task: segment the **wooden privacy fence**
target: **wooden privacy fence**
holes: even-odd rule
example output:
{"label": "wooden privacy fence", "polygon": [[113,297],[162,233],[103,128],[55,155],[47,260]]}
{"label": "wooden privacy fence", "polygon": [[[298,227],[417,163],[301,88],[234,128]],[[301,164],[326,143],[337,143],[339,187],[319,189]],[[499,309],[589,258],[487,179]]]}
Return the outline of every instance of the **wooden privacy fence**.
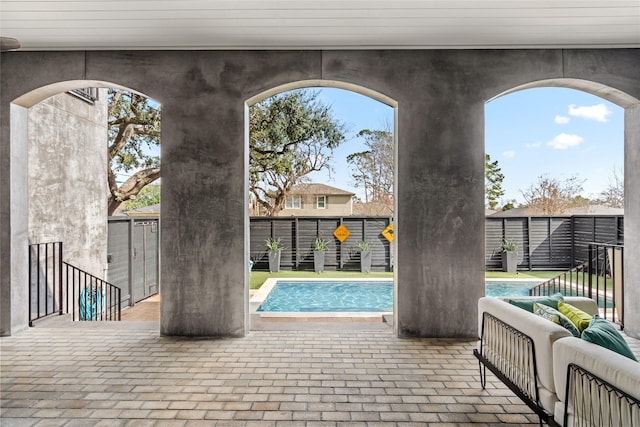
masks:
{"label": "wooden privacy fence", "polygon": [[518,270],[567,270],[589,259],[589,244],[594,242],[613,244],[622,244],[624,236],[623,216],[582,216],[510,217],[486,217],[485,244],[485,264],[487,270],[498,270],[502,268],[500,247],[503,239],[514,240],[518,245]]}
{"label": "wooden privacy fence", "polygon": [[[268,270],[268,257],[265,240],[270,237],[281,237],[285,248],[282,253],[281,267],[286,270],[313,270],[313,240],[319,235],[330,241],[325,257],[325,268],[329,270],[360,270],[360,254],[357,248],[357,241],[367,240],[371,245],[373,271],[392,271],[394,267],[393,245],[380,233],[394,220],[389,217],[251,217],[250,222],[250,258],[254,262],[253,269]],[[518,245],[518,269],[523,270],[567,270],[588,259],[589,244],[593,242],[619,244],[623,242],[623,216],[581,216],[509,217],[487,217],[485,232],[485,265],[487,270],[501,270],[500,246],[504,238],[516,241]],[[159,247],[160,240],[156,232],[160,226],[136,227],[140,221],[145,224],[152,219],[145,218],[112,217],[109,222],[109,279],[124,290],[123,299],[127,299],[140,288],[139,296],[135,300],[157,291]],[[352,234],[342,243],[333,236],[333,232],[342,223]],[[147,283],[136,279],[152,276],[151,285],[134,286],[133,283]],[[146,240],[135,237],[143,231],[153,237]],[[147,267],[137,265],[136,259],[149,261]]]}
{"label": "wooden privacy fence", "polygon": [[[286,270],[313,270],[313,240],[319,236],[329,240],[328,248],[325,252],[325,270],[360,270],[360,255],[357,244],[360,240],[370,243],[372,258],[372,271],[392,271],[393,267],[392,245],[381,233],[392,222],[392,218],[384,217],[252,217],[250,221],[250,254],[254,270],[268,270],[268,256],[265,240],[269,238],[282,238],[283,248],[280,267]],[[341,243],[332,233],[340,224],[347,228],[351,234]]]}
{"label": "wooden privacy fence", "polygon": [[[372,267],[374,271],[393,271],[393,246],[379,233],[394,220],[387,217],[251,217],[250,256],[256,270],[268,270],[268,257],[264,241],[270,237],[281,237],[285,247],[282,255],[281,268],[299,270],[313,270],[313,240],[317,235],[330,239],[329,249],[326,253],[325,268],[340,270],[358,270],[360,257],[356,244],[359,240],[368,240],[372,245],[373,262]],[[589,244],[593,242],[619,244],[623,242],[623,216],[573,216],[508,217],[485,218],[485,266],[487,270],[502,270],[500,247],[504,238],[518,243],[518,270],[567,270],[588,259]],[[332,234],[334,229],[341,224],[345,225],[352,234],[341,244]]]}

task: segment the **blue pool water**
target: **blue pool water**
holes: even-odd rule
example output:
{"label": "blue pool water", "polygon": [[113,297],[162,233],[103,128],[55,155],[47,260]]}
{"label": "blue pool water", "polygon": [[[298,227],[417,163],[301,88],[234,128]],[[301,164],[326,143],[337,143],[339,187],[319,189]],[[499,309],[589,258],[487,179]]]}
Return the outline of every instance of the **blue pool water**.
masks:
{"label": "blue pool water", "polygon": [[[278,281],[258,310],[262,312],[389,312],[393,310],[393,283],[389,281],[359,281],[355,282],[341,281],[320,281],[316,282],[302,281]],[[485,281],[485,295],[492,297],[528,295],[529,288],[540,282],[524,281]]]}
{"label": "blue pool water", "polygon": [[373,281],[369,282],[322,281],[316,282],[288,282],[278,281],[258,310],[272,312],[389,312],[393,310],[393,289],[392,282]]}
{"label": "blue pool water", "polygon": [[527,281],[487,280],[485,283],[485,295],[489,297],[521,296],[528,296],[529,289],[543,281]]}

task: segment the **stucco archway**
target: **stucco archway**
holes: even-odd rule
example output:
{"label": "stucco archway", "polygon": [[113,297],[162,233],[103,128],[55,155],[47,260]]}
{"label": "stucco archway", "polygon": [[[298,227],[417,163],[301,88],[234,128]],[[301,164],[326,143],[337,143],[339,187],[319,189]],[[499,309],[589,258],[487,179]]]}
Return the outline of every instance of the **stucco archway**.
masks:
{"label": "stucco archway", "polygon": [[[477,300],[484,293],[483,134],[483,102],[512,88],[537,81],[564,78],[598,82],[640,99],[639,58],[635,49],[516,49],[512,50],[347,50],[257,51],[151,51],[3,52],[0,64],[0,216],[0,333],[6,335],[25,324],[13,318],[12,309],[19,310],[24,299],[14,298],[18,284],[26,282],[22,261],[26,256],[24,181],[20,171],[27,160],[9,121],[21,119],[10,110],[24,108],[11,103],[23,94],[58,82],[77,81],[118,82],[125,87],[137,89],[163,104],[162,270],[163,292],[160,330],[163,335],[196,336],[243,336],[247,334],[246,285],[246,168],[244,124],[246,101],[256,95],[290,82],[314,80],[340,81],[372,89],[398,101],[397,199],[398,213],[396,223],[398,282],[403,284],[398,294],[397,336],[407,337],[477,337]],[[640,128],[634,128],[640,109],[635,105],[626,108],[627,131],[633,139],[625,143],[627,184],[630,189],[640,188],[640,172],[632,166],[640,164]],[[640,218],[640,195],[629,191],[627,216]],[[640,241],[640,228],[632,223],[625,228],[629,241]],[[626,253],[633,259],[640,258],[640,245]],[[624,273],[640,278],[640,271],[628,271]]]}
{"label": "stucco archway", "polygon": [[[66,243],[64,261],[68,261],[101,279],[107,264],[107,219],[101,197],[86,197],[106,190],[106,126],[102,136],[83,140],[81,135],[67,135],[64,143],[74,151],[103,150],[90,159],[72,158],[71,152],[55,150],[58,160],[64,160],[64,166],[50,160],[48,165],[42,156],[40,170],[32,171],[32,178],[51,170],[57,171],[54,185],[49,183],[50,188],[73,185],[73,180],[79,180],[83,189],[69,196],[70,200],[51,194],[40,194],[35,205],[39,206],[41,219],[35,219],[37,231],[29,230],[29,221],[34,203],[30,204],[29,171],[35,165],[30,161],[29,148],[33,141],[31,126],[35,123],[41,130],[51,126],[53,118],[60,115],[60,110],[81,122],[87,123],[92,121],[90,107],[73,112],[71,104],[84,102],[71,97],[70,105],[62,97],[50,102],[50,98],[76,89],[93,88],[115,88],[131,91],[133,89],[106,81],[88,80],[69,80],[51,84],[34,89],[12,100],[10,119],[11,151],[11,201],[13,211],[20,214],[11,216],[13,237],[11,243],[13,277],[18,278],[12,284],[10,301],[12,306],[1,309],[11,316],[12,330],[19,330],[27,325],[29,303],[28,298],[28,245],[34,243],[66,242],[60,235],[73,235],[82,239],[82,246]],[[54,131],[50,139],[40,135],[43,145],[56,141],[61,142],[60,137],[67,133]],[[34,111],[50,111],[49,122],[40,120],[32,121],[39,113],[30,114]],[[44,217],[62,219],[55,226],[37,222],[45,220]],[[78,208],[82,213],[82,217],[92,218],[91,223],[78,223]],[[99,114],[106,123],[106,99],[95,101],[105,108],[105,112]],[[130,289],[123,289],[123,296],[130,294]],[[102,172],[90,172],[97,168],[103,168]],[[81,258],[80,264],[72,262],[76,258]],[[101,179],[92,179],[93,175],[99,175]],[[45,107],[43,101],[52,104]],[[78,131],[76,127],[68,132]],[[92,203],[91,207],[83,203]]]}
{"label": "stucco archway", "polygon": [[[332,80],[313,79],[309,80],[303,80],[285,83],[258,93],[246,100],[245,105],[245,155],[247,182],[245,186],[246,190],[246,198],[249,198],[248,172],[249,170],[249,110],[252,105],[275,95],[296,89],[326,87],[341,89],[368,97],[392,108],[393,110],[393,120],[394,154],[397,150],[398,146],[398,102],[387,95],[360,85],[338,80]],[[250,240],[249,235],[249,219],[247,213],[247,221],[245,229],[245,245],[246,255],[245,259],[249,259]],[[397,325],[396,319],[398,310],[397,303],[397,298],[394,298],[394,306],[393,311],[394,319],[393,326]],[[396,276],[397,269],[393,270],[394,295],[396,295],[398,284]],[[394,176],[397,176],[397,155],[394,159]],[[394,198],[394,215],[396,215],[398,210],[397,198]],[[247,292],[247,300],[249,291],[249,278],[247,274],[245,287]],[[394,180],[394,194],[397,194],[397,177]],[[396,253],[395,243],[394,239],[392,253]]]}
{"label": "stucco archway", "polygon": [[640,301],[640,287],[634,278],[639,278],[640,270],[637,266],[637,258],[640,253],[640,234],[637,230],[640,226],[640,219],[636,213],[640,207],[640,199],[637,195],[640,191],[640,174],[638,170],[638,156],[637,152],[640,145],[640,99],[614,87],[589,80],[568,78],[557,78],[532,81],[506,90],[490,98],[487,102],[514,92],[533,88],[552,87],[558,87],[579,90],[597,96],[615,104],[624,109],[624,177],[625,199],[625,262],[624,266],[625,284],[624,302],[625,310],[625,329],[630,336],[640,337],[640,313],[630,308],[637,306],[637,301]]}

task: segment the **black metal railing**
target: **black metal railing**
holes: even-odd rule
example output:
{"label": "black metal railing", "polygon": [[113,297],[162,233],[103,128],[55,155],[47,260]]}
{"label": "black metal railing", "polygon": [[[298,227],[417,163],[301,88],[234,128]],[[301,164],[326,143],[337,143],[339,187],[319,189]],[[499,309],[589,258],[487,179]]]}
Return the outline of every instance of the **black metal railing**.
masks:
{"label": "black metal railing", "polygon": [[[121,320],[121,289],[93,275],[63,261],[65,269],[66,294],[68,299],[67,306],[72,306],[72,319],[84,321],[117,321]],[[75,303],[77,300],[78,303],[77,308]],[[71,302],[69,305],[69,298]]]}
{"label": "black metal railing", "polygon": [[588,247],[588,260],[574,268],[540,284],[530,289],[529,294],[533,296],[560,293],[566,296],[583,296],[595,300],[599,308],[600,316],[611,321],[619,324],[622,330],[624,326],[624,247],[621,245],[601,243],[590,243]]}
{"label": "black metal railing", "polygon": [[29,286],[28,290],[29,298],[29,326],[33,326],[34,321],[55,313],[64,314],[64,301],[61,297],[63,290],[62,262],[63,242],[51,242],[47,243],[33,244],[29,245]]}
{"label": "black metal railing", "polygon": [[33,321],[55,314],[61,315],[71,313],[73,320],[121,320],[121,289],[81,269],[63,261],[63,242],[34,243],[29,246],[29,326],[33,326]]}

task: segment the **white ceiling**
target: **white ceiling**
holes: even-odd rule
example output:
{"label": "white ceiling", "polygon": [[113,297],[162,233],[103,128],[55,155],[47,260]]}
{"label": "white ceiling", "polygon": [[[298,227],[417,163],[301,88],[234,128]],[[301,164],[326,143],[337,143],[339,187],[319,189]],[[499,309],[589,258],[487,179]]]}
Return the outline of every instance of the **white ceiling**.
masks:
{"label": "white ceiling", "polygon": [[310,0],[0,0],[0,36],[18,39],[24,50],[143,49],[235,49],[436,48],[632,47],[640,47],[640,0]]}

